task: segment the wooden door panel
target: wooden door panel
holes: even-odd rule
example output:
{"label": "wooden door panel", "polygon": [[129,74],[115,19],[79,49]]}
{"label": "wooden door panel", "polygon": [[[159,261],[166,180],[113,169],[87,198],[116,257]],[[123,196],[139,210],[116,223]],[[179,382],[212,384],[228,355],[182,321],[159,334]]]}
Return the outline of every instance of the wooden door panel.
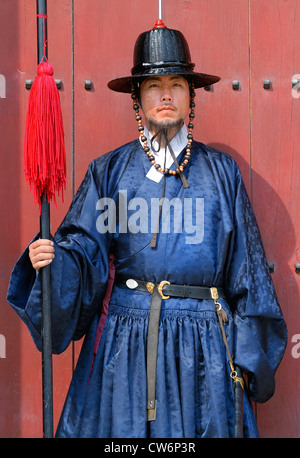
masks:
{"label": "wooden door panel", "polygon": [[[276,0],[271,2],[261,0],[250,2],[251,40],[251,157],[253,200],[254,208],[260,227],[268,259],[276,264],[273,279],[283,312],[287,321],[289,340],[287,351],[276,375],[276,391],[274,396],[268,403],[257,406],[258,422],[262,437],[299,437],[299,429],[297,421],[300,406],[299,389],[299,372],[298,353],[293,351],[293,343],[291,339],[300,333],[299,295],[300,277],[295,272],[295,264],[299,259],[299,191],[300,181],[298,175],[300,168],[300,133],[299,128],[300,102],[292,88],[292,77],[299,72],[299,57],[300,22],[299,1],[295,0],[284,1]],[[263,80],[271,80],[271,89],[263,89]]]}

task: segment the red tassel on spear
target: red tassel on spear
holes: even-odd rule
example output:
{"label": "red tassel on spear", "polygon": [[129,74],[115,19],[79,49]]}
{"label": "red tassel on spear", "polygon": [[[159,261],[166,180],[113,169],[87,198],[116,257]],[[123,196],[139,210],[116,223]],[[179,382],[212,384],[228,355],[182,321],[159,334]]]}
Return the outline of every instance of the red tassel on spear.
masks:
{"label": "red tassel on spear", "polygon": [[50,63],[46,61],[39,64],[37,70],[37,76],[34,81],[30,93],[26,124],[24,152],[25,172],[25,177],[34,193],[34,199],[37,204],[41,205],[41,195],[49,201],[53,200],[56,205],[55,193],[64,189],[66,182],[66,167],[63,125],[59,94],[53,77],[53,69]]}
{"label": "red tassel on spear", "polygon": [[37,69],[37,76],[34,81],[30,92],[28,109],[26,121],[26,126],[24,148],[25,177],[34,193],[35,202],[41,205],[41,199],[42,195],[49,201],[53,200],[56,205],[55,194],[65,187],[66,181],[66,167],[63,124],[59,93],[53,78],[53,66],[48,62],[47,55],[46,24],[47,16],[44,14],[38,14],[38,18],[43,19],[43,54]]}
{"label": "red tassel on spear", "polygon": [[[53,69],[47,58],[47,9],[46,0],[37,0],[38,58],[37,76],[34,81],[30,92],[26,126],[24,148],[25,176],[34,194],[34,201],[40,205],[40,238],[45,239],[50,239],[50,203],[52,199],[56,205],[55,193],[64,189],[66,182],[66,166],[64,140],[64,134],[59,94],[53,77]],[[49,264],[41,269],[42,316],[41,332],[42,340],[43,415],[43,437],[48,438],[53,438],[53,399],[52,354],[51,298],[51,268]]]}

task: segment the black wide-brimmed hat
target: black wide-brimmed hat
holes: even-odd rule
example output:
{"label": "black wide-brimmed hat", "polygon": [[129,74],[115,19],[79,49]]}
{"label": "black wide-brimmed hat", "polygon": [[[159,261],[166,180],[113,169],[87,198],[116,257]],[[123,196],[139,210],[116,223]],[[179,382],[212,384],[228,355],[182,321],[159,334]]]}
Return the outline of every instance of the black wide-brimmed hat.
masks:
{"label": "black wide-brimmed hat", "polygon": [[195,64],[191,62],[191,57],[187,41],[181,32],[176,30],[167,28],[161,20],[157,20],[154,28],[139,35],[135,45],[133,59],[133,67],[131,70],[131,76],[114,79],[107,84],[110,89],[118,92],[131,93],[132,87],[132,83],[140,81],[150,76],[157,75],[164,75],[177,74],[182,75],[193,81],[195,88],[206,87],[219,81],[220,77],[202,73],[197,73],[193,71]]}

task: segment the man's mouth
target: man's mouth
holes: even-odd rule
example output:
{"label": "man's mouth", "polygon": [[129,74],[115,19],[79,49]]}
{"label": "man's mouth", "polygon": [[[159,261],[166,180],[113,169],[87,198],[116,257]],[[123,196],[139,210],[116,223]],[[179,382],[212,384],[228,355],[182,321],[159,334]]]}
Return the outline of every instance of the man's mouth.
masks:
{"label": "man's mouth", "polygon": [[171,105],[166,105],[162,106],[158,108],[158,112],[167,111],[175,111],[175,107]]}

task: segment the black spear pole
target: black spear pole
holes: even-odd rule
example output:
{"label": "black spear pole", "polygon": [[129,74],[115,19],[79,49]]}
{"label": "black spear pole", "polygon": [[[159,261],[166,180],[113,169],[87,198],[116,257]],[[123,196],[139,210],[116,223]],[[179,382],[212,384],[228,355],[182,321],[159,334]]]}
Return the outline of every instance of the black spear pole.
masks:
{"label": "black spear pole", "polygon": [[[43,400],[43,438],[53,438],[53,386],[52,363],[52,341],[51,318],[51,269],[50,265],[42,268],[40,274],[41,274],[42,296],[42,380]],[[45,46],[45,40],[47,40],[47,7],[46,0],[37,0],[37,31],[38,53],[38,65],[47,54],[47,46]],[[42,239],[50,239],[50,205],[47,198],[42,195],[41,200],[40,235]],[[45,17],[40,17],[41,14]]]}

